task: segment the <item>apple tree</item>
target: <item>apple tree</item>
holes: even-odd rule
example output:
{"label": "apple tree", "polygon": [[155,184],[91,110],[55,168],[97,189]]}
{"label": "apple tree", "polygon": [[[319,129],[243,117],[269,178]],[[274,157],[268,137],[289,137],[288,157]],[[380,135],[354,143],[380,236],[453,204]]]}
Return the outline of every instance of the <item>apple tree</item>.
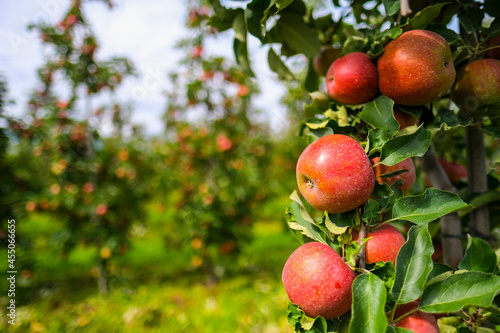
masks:
{"label": "apple tree", "polygon": [[[258,87],[232,60],[214,55],[205,49],[213,40],[214,28],[206,25],[212,10],[207,6],[191,6],[187,20],[188,36],[178,42],[177,46],[184,56],[179,62],[175,71],[169,74],[169,87],[166,94],[167,108],[164,116],[165,136],[161,141],[165,152],[162,166],[158,168],[164,180],[164,205],[175,205],[175,223],[165,224],[165,246],[189,249],[191,256],[191,268],[205,272],[209,281],[217,280],[224,272],[236,267],[235,262],[244,246],[251,238],[253,225],[258,215],[259,207],[281,189],[284,183],[289,184],[294,167],[291,155],[280,155],[275,152],[277,145],[272,141],[270,127],[262,121],[254,102]],[[273,162],[277,157],[288,166],[287,173],[268,179],[274,171]]]}
{"label": "apple tree", "polygon": [[[283,273],[283,281],[289,298],[288,319],[296,332],[453,332],[498,332],[500,321],[500,274],[497,262],[499,189],[498,156],[500,101],[498,61],[494,53],[499,49],[500,13],[496,1],[349,1],[255,0],[242,3],[213,1],[209,24],[220,31],[233,30],[235,57],[244,73],[253,77],[248,40],[255,37],[267,48],[269,67],[284,81],[300,83],[306,95],[301,126],[297,132],[310,144],[298,159],[296,172],[298,189],[291,194],[292,203],[286,208],[285,217],[292,232],[302,244],[289,259]],[[340,141],[341,136],[355,140],[364,153],[364,159],[351,156],[353,148],[346,149]],[[346,264],[358,276],[345,286],[344,273],[337,275],[332,266],[343,272]],[[310,243],[326,245],[344,259],[339,263],[334,254],[319,247],[312,252]],[[329,310],[347,299],[353,304],[342,312]],[[386,225],[396,228],[405,241],[399,243],[393,232],[382,232]],[[358,187],[358,178],[369,178],[373,171],[371,185]],[[385,259],[378,252],[393,251],[397,247],[396,256]],[[344,287],[350,291],[345,298],[337,299],[333,290],[343,294]],[[339,202],[356,203],[338,210]],[[367,198],[363,190],[372,186],[373,190]],[[307,163],[300,165],[304,154],[309,154]],[[374,169],[366,172],[367,160]]]}
{"label": "apple tree", "polygon": [[[145,177],[151,171],[148,151],[139,129],[130,124],[130,106],[119,101],[116,96],[116,91],[127,77],[135,75],[134,65],[127,59],[116,57],[104,60],[99,59],[97,39],[87,21],[82,1],[74,1],[65,13],[61,21],[54,24],[46,22],[34,24],[29,27],[38,32],[44,47],[47,48],[47,60],[38,71],[38,81],[22,119],[8,118],[11,153],[9,159],[13,166],[13,177],[18,189],[15,205],[16,211],[24,216],[33,212],[47,213],[65,226],[53,235],[54,255],[66,258],[77,245],[94,249],[96,264],[92,274],[98,281],[99,290],[104,293],[108,287],[108,276],[113,274],[111,262],[115,256],[125,252],[128,247],[128,235],[130,226],[144,217],[143,201],[152,195]],[[37,250],[37,241],[23,237],[26,254]],[[33,262],[26,262],[22,267],[37,276]],[[30,255],[22,255],[28,260]],[[104,1],[110,6],[112,2]]]}

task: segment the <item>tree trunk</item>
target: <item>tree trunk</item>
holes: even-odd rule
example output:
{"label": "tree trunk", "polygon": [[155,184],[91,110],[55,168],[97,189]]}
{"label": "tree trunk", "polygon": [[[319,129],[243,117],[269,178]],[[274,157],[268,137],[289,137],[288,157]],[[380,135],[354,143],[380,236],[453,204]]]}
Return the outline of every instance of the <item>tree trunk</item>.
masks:
{"label": "tree trunk", "polygon": [[[484,142],[484,135],[478,123],[467,127],[466,128],[466,140],[467,162],[469,194],[474,195],[485,193],[488,189],[487,185],[486,162]],[[469,227],[472,235],[487,240],[491,240],[490,228],[489,209],[487,204],[472,211],[470,215],[470,222]]]}
{"label": "tree trunk", "polygon": [[[463,256],[462,238],[461,221],[456,212],[441,217],[441,238],[443,253],[443,259],[444,263],[453,267],[457,267]],[[430,146],[426,154],[419,159],[422,167],[433,187],[450,192],[457,193],[457,189],[455,187],[450,181],[447,175],[438,160],[435,154],[432,146]]]}

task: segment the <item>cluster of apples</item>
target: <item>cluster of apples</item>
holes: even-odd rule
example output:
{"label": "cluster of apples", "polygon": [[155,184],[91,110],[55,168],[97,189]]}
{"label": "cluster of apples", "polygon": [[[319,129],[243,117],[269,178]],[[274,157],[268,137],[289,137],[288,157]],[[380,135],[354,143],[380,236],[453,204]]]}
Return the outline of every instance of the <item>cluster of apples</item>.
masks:
{"label": "cluster of apples", "polygon": [[498,112],[500,103],[500,55],[490,52],[486,55],[489,59],[475,60],[463,66],[456,72],[450,47],[444,38],[438,34],[427,30],[412,30],[404,33],[386,45],[383,54],[374,62],[366,53],[354,52],[340,57],[341,49],[329,48],[323,49],[320,55],[313,60],[314,67],[317,73],[326,77],[326,85],[329,95],[338,102],[349,105],[363,104],[373,99],[380,93],[390,98],[397,104],[407,106],[416,106],[430,103],[442,97],[449,91],[453,102],[461,109],[473,116],[478,117]]}
{"label": "cluster of apples", "polygon": [[[382,94],[394,100],[396,105],[413,106],[428,104],[442,97],[450,91],[453,102],[472,115],[478,115],[488,106],[500,105],[500,61],[495,59],[477,60],[469,63],[456,74],[450,47],[444,38],[434,32],[422,30],[413,30],[404,33],[386,45],[376,64],[368,55],[358,52],[350,53],[335,60],[326,73],[326,86],[331,98],[343,104],[363,104]],[[304,198],[316,209],[333,214],[343,213],[355,209],[367,201],[372,194],[376,181],[392,184],[402,178],[401,190],[406,194],[415,182],[415,166],[410,158],[395,166],[387,167],[379,163],[378,159],[370,160],[360,143],[351,137],[340,134],[332,134],[320,138],[307,147],[300,156],[296,168],[298,187]],[[339,317],[350,310],[352,301],[352,285],[356,275],[353,268],[332,248],[323,243],[311,242],[300,246],[286,262],[282,277],[285,289],[291,301],[299,306],[310,317],[322,316],[327,319]],[[395,261],[405,240],[404,236],[393,226],[383,223],[367,233],[368,240],[365,246],[365,262],[370,263]],[[393,324],[419,332],[439,332],[435,317],[418,311]],[[379,176],[402,169],[409,170],[394,177],[383,179]],[[396,317],[415,308],[415,304],[401,306]],[[353,241],[358,239],[358,231],[352,230]],[[397,119],[402,127],[406,126],[402,120]]]}

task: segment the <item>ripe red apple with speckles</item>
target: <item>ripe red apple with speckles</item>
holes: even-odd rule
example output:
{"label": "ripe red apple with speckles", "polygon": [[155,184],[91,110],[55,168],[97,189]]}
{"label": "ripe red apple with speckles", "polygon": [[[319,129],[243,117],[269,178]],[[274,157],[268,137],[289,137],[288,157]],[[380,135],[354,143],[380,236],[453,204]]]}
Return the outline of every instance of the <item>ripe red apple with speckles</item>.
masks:
{"label": "ripe red apple with speckles", "polygon": [[[398,253],[405,242],[405,239],[401,232],[395,227],[388,224],[384,224],[372,231],[368,232],[366,238],[370,238],[365,245],[365,260],[367,264],[374,263],[381,261],[386,262],[392,261],[395,265]],[[358,230],[353,230],[352,234],[353,240],[358,240],[359,234]]]}
{"label": "ripe red apple with speckles", "polygon": [[326,319],[330,319],[338,317],[350,310],[352,301],[352,295],[351,288],[356,275],[349,265],[341,258],[337,252],[327,245],[319,242],[310,242],[301,246],[294,251],[285,264],[282,275],[282,280],[287,294],[291,302],[297,304],[308,316],[313,317],[321,316]]}
{"label": "ripe red apple with speckles", "polygon": [[311,144],[302,152],[297,163],[296,174],[299,190],[306,200],[316,209],[330,213],[342,213],[356,208],[365,202],[372,194],[375,182],[375,176],[369,159],[363,148],[358,141],[348,136],[340,134],[332,134],[320,138]]}
{"label": "ripe red apple with speckles", "polygon": [[382,94],[392,99],[397,104],[411,106],[422,105],[432,102],[446,94],[454,82],[456,74],[451,49],[446,40],[438,34],[427,30],[411,30],[404,33],[384,47],[384,52],[379,58],[377,64],[379,79],[379,89]]}

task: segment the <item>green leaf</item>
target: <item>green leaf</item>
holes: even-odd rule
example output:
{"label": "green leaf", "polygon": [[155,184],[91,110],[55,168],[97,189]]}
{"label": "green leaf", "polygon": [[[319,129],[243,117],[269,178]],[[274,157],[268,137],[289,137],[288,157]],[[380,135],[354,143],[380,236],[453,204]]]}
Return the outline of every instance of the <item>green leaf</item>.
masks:
{"label": "green leaf", "polygon": [[208,24],[214,27],[220,31],[224,31],[231,28],[233,24],[234,19],[237,14],[242,9],[228,9],[221,5],[219,0],[210,0],[212,6],[214,10],[214,15],[209,19]]}
{"label": "green leaf", "polygon": [[360,115],[361,119],[375,128],[383,130],[390,139],[398,132],[399,128],[399,124],[394,117],[393,112],[394,101],[383,95],[382,95],[371,101],[366,103]]}
{"label": "green leaf", "polygon": [[400,1],[396,0],[383,0],[383,3],[386,13],[387,16],[391,16],[394,15],[399,12],[400,8]]}
{"label": "green leaf", "polygon": [[392,290],[392,294],[399,304],[404,304],[415,300],[421,296],[427,278],[433,267],[432,260],[432,255],[434,251],[430,234],[429,235],[427,224],[420,226],[413,226],[409,231],[407,240],[403,245],[397,257],[395,267],[396,267],[395,280]]}
{"label": "green leaf", "polygon": [[498,5],[498,1],[494,0],[485,0],[484,3],[484,8],[487,14],[493,17],[500,17],[500,8]]}
{"label": "green leaf", "polygon": [[437,276],[447,272],[454,272],[455,270],[454,268],[448,265],[439,263],[433,263],[433,268],[429,275],[428,276],[427,280],[429,281]]}
{"label": "green leaf", "polygon": [[304,88],[309,92],[313,92],[319,90],[319,77],[314,68],[313,61],[313,59],[309,59],[308,67],[306,77],[304,81]]}
{"label": "green leaf", "polygon": [[437,33],[443,37],[450,45],[460,40],[460,35],[456,33],[456,32],[452,30],[447,28],[446,25],[442,24],[429,24],[426,28],[426,30],[432,31]]}
{"label": "green leaf", "polygon": [[291,4],[294,0],[274,0],[275,3],[278,9],[279,12]]}
{"label": "green leaf", "polygon": [[269,66],[271,70],[278,74],[279,79],[287,81],[295,79],[293,74],[292,73],[286,65],[281,59],[274,51],[273,48],[270,48],[268,54],[268,60]]}
{"label": "green leaf", "polygon": [[422,156],[426,153],[432,138],[431,132],[427,130],[422,125],[413,133],[406,135],[395,137],[384,144],[381,150],[380,163],[389,166],[394,165],[410,157],[417,156]]}
{"label": "green leaf", "polygon": [[454,274],[427,286],[422,296],[419,306],[422,311],[433,313],[446,313],[457,312],[467,306],[472,306],[484,308],[490,307],[495,296],[499,294],[500,290],[500,277],[488,273],[469,271],[458,271]]}
{"label": "green leaf", "polygon": [[311,129],[307,132],[307,135],[311,138],[311,142],[316,140],[324,136],[334,134],[334,132],[332,128],[330,127],[323,127],[325,128]]}
{"label": "green leaf", "polygon": [[414,333],[414,331],[409,329],[397,327],[388,326],[386,332],[387,333]]}
{"label": "green leaf", "polygon": [[301,310],[299,306],[288,301],[287,312],[287,317],[289,324],[293,327],[295,332],[304,333],[326,333],[331,331],[327,321],[323,317],[311,318],[306,316],[303,310]]}
{"label": "green leaf", "polygon": [[[285,213],[285,217],[287,222],[290,229],[298,231],[303,235],[312,240],[320,242],[326,244],[325,237],[324,235],[307,211],[300,198],[296,190],[289,196],[293,201],[291,205],[287,209]],[[298,237],[300,241],[304,241],[304,240]]]}
{"label": "green leaf", "polygon": [[369,197],[368,203],[364,206],[364,210],[362,218],[363,222],[364,221],[370,225],[374,225],[376,223],[381,221],[382,220],[381,207],[380,207],[378,202],[370,198]]}
{"label": "green leaf", "polygon": [[348,228],[353,226],[354,215],[356,214],[356,210],[352,210],[344,213],[334,214],[329,214],[325,212],[324,217],[326,227],[332,234],[337,235],[344,233]]}
{"label": "green leaf", "polygon": [[271,0],[254,0],[247,5],[245,12],[245,19],[247,24],[248,32],[262,41],[264,36],[265,28],[265,22],[267,21],[269,10],[272,5]]}
{"label": "green leaf", "polygon": [[464,256],[462,260],[459,264],[459,268],[463,270],[478,271],[488,273],[492,273],[497,266],[497,258],[496,254],[489,244],[482,239],[473,237],[468,234],[468,241],[466,251]]}
{"label": "green leaf", "polygon": [[248,57],[247,42],[247,32],[245,18],[243,10],[239,10],[236,15],[234,19],[232,27],[235,32],[235,36],[233,46],[235,57],[237,62],[241,67],[245,74],[251,77],[255,77],[255,76],[251,68],[250,62]]}
{"label": "green leaf", "polygon": [[388,325],[388,321],[384,310],[386,297],[387,297],[386,289],[382,280],[374,274],[370,273],[365,273],[360,275],[354,280],[352,288],[353,292],[352,313],[352,318],[349,327],[349,333],[384,333]]}
{"label": "green leaf", "polygon": [[474,33],[477,27],[481,27],[481,25],[484,15],[481,9],[477,7],[473,6],[468,6],[467,10],[463,10],[458,13],[458,17],[461,25],[466,31],[469,35],[470,34]]}
{"label": "green leaf", "polygon": [[330,107],[330,103],[332,102],[330,95],[326,92],[318,91],[316,91],[309,94],[311,98],[311,103],[305,106],[305,111],[306,115],[311,116],[327,111]]}
{"label": "green leaf", "polygon": [[416,196],[409,196],[398,199],[393,207],[393,218],[396,219],[409,221],[421,225],[431,222],[449,213],[468,206],[458,195],[450,192],[440,190],[436,188],[428,188],[424,193]]}
{"label": "green leaf", "polygon": [[315,30],[307,25],[304,21],[301,15],[294,13],[283,13],[277,23],[281,36],[281,37],[289,48],[298,53],[303,53],[306,57],[311,58],[319,54],[321,46],[318,36]]}
{"label": "green leaf", "polygon": [[422,29],[425,29],[427,25],[435,20],[439,15],[443,6],[449,4],[449,2],[445,3],[439,3],[435,5],[426,7],[415,15],[414,17],[410,19],[409,24],[409,29],[405,26],[405,30]]}

